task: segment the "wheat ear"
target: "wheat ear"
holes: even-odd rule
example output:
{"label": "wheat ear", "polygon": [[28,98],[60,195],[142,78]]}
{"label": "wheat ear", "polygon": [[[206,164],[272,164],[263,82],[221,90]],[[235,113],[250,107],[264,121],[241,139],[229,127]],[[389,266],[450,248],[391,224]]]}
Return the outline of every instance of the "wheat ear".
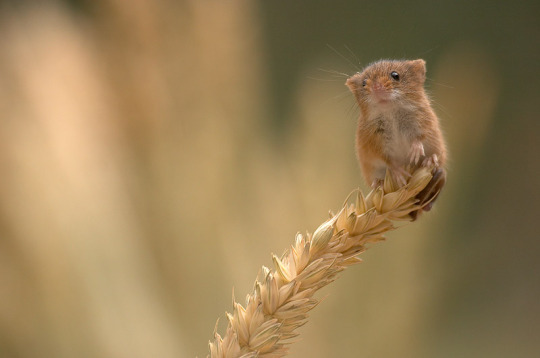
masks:
{"label": "wheat ear", "polygon": [[316,291],[335,280],[337,274],[349,266],[361,262],[357,256],[365,250],[367,245],[384,239],[383,234],[395,228],[391,221],[410,220],[409,214],[419,208],[415,196],[428,184],[432,177],[429,168],[422,168],[413,173],[407,184],[399,188],[388,174],[385,179],[382,187],[373,190],[365,197],[358,189],[356,204],[348,204],[348,198],[340,212],[318,227],[312,236],[297,234],[293,246],[280,258],[273,256],[274,270],[263,266],[252,293],[247,295],[245,308],[233,299],[233,313],[227,313],[228,325],[223,338],[214,330],[214,340],[209,343],[211,358],[284,357],[287,353],[291,338],[298,336],[296,329],[306,323],[309,311],[319,303],[313,297]]}

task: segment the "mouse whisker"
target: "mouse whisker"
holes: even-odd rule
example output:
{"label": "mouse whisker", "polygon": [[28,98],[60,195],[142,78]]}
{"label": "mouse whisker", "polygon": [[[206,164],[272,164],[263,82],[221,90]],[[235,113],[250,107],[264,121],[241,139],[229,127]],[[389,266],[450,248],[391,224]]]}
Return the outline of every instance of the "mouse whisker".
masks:
{"label": "mouse whisker", "polygon": [[361,71],[361,68],[358,66],[348,58],[342,54],[330,45],[328,43],[327,46],[328,47],[348,63],[353,66],[356,70],[357,71]]}
{"label": "mouse whisker", "polygon": [[330,69],[318,68],[317,70],[331,74],[335,75],[339,77],[342,77],[347,78],[351,77],[350,75],[345,73]]}

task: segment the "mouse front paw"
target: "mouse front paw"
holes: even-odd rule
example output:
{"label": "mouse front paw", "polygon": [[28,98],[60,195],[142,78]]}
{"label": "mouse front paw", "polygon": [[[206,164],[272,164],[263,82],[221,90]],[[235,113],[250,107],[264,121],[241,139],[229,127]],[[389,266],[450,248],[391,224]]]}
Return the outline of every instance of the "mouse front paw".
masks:
{"label": "mouse front paw", "polygon": [[425,156],[425,152],[423,144],[419,141],[416,141],[412,143],[411,148],[409,154],[409,159],[411,164],[417,165],[419,162],[421,157]]}
{"label": "mouse front paw", "polygon": [[423,160],[422,165],[424,167],[437,167],[439,166],[439,162],[438,157],[436,154],[432,154],[431,156],[427,157]]}

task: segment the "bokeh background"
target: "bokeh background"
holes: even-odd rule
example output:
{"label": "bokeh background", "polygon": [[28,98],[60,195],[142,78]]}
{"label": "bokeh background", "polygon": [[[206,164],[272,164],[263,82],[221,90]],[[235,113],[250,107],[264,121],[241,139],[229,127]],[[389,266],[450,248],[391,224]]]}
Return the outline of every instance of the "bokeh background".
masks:
{"label": "bokeh background", "polygon": [[445,131],[451,156],[448,184],[434,210],[417,222],[403,227],[364,254],[364,263],[350,269],[318,296],[324,298],[292,347],[290,357],[532,357],[540,351],[539,131],[539,1],[245,1],[85,0],[43,1],[0,1],[0,358],[52,357],[205,357],[217,317],[222,332],[233,288],[238,299],[249,293],[261,264],[271,265],[270,253],[282,254],[298,231],[313,230],[358,186],[365,188],[353,152],[356,106],[344,83],[347,77],[378,58],[424,58],[428,65],[427,87]]}

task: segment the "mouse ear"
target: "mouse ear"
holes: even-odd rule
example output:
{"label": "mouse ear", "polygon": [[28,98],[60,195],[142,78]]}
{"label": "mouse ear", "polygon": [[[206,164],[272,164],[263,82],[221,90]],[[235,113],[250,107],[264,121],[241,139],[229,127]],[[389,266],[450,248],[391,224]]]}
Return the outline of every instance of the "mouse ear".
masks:
{"label": "mouse ear", "polygon": [[412,68],[414,69],[415,73],[418,73],[421,77],[422,81],[426,80],[425,79],[426,69],[426,62],[422,59],[416,59],[418,60],[410,61],[410,63]]}

